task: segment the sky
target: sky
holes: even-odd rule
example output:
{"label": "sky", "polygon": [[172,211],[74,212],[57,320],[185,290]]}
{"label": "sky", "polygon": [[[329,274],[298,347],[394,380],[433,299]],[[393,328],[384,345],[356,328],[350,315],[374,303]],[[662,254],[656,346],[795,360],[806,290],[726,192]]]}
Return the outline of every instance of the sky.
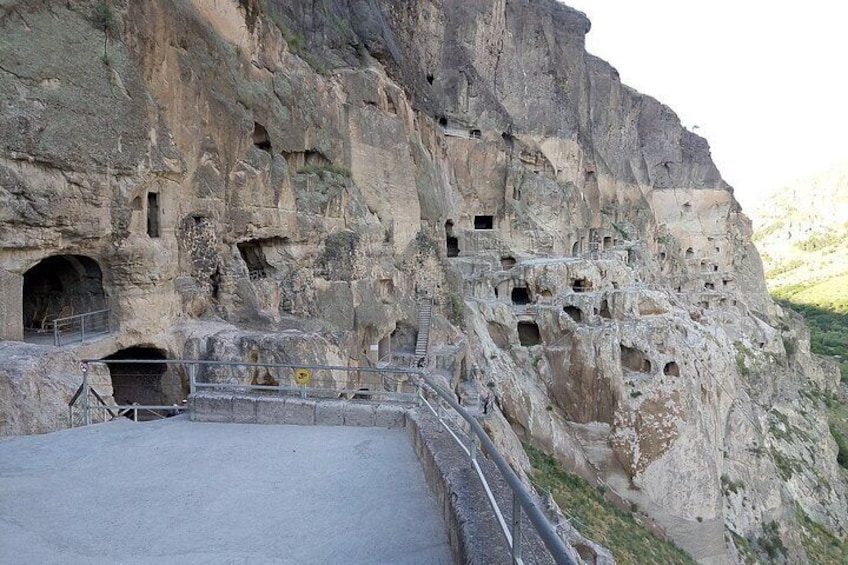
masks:
{"label": "sky", "polygon": [[618,71],[624,83],[669,105],[688,128],[705,137],[710,143],[713,159],[745,209],[752,207],[766,194],[835,165],[848,163],[848,30],[848,3],[831,0],[808,0],[803,3],[772,2],[765,0],[564,0],[566,4],[587,13],[593,25],[587,37],[587,50],[611,63]]}

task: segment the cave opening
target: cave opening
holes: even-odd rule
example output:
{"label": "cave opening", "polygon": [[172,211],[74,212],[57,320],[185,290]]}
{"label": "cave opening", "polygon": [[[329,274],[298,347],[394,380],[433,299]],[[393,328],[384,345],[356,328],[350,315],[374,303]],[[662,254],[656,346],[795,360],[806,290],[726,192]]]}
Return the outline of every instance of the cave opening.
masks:
{"label": "cave opening", "polygon": [[588,279],[584,278],[575,279],[572,284],[572,290],[579,293],[584,292],[591,290],[593,284]]}
{"label": "cave opening", "polygon": [[[103,359],[111,362],[107,364],[110,374],[115,402],[120,405],[180,405],[187,397],[187,384],[177,371],[161,361],[167,359],[166,352],[158,348],[141,345],[123,349]],[[138,420],[146,420],[173,415],[176,411],[164,410],[151,411],[139,411]],[[133,417],[130,412],[127,417]]]}
{"label": "cave opening", "polygon": [[418,333],[417,327],[408,321],[404,320],[398,322],[395,329],[390,333],[390,350],[394,352],[414,353],[417,341]]}
{"label": "cave opening", "polygon": [[[103,285],[102,269],[94,259],[80,255],[59,255],[45,258],[23,274],[22,321],[25,333],[36,334],[51,330],[55,320],[78,315],[105,311],[107,307],[107,300]],[[108,327],[104,328],[89,327],[89,331],[99,329],[108,331]],[[108,324],[108,314],[103,317],[104,324]]]}
{"label": "cave opening", "polygon": [[527,347],[541,344],[541,337],[539,328],[536,322],[526,321],[519,321],[517,327],[518,335],[521,346]]}
{"label": "cave opening", "polygon": [[261,124],[257,122],[254,122],[254,128],[252,137],[254,146],[262,150],[271,153],[272,147],[270,137],[265,127]]}
{"label": "cave opening", "polygon": [[582,310],[576,306],[570,305],[566,305],[563,309],[566,314],[574,321],[578,323],[582,322],[583,316]]}
{"label": "cave opening", "polygon": [[270,272],[274,270],[272,266],[268,264],[262,245],[261,240],[251,240],[243,242],[237,243],[237,248],[242,259],[245,263],[251,280],[257,280],[267,278]]}
{"label": "cave opening", "polygon": [[494,226],[494,220],[492,215],[476,215],[474,218],[474,230],[492,230]]}
{"label": "cave opening", "polygon": [[677,363],[672,361],[665,364],[663,371],[664,375],[668,376],[672,376],[679,377],[680,373],[679,367]]}
{"label": "cave opening", "polygon": [[613,242],[612,237],[608,236],[607,236],[603,238],[603,249],[606,251],[610,250],[613,246]]}
{"label": "cave opening", "polygon": [[620,360],[623,368],[633,372],[650,373],[652,369],[651,361],[642,352],[637,349],[629,347],[624,345],[620,345]]}
{"label": "cave opening", "polygon": [[460,250],[458,240],[453,231],[454,224],[452,220],[447,220],[445,223],[446,251],[447,257],[455,257],[459,256]]}
{"label": "cave opening", "polygon": [[160,211],[158,194],[153,192],[147,193],[147,233],[150,238],[158,238],[160,235]]}
{"label": "cave opening", "polygon": [[511,300],[514,305],[525,305],[530,304],[531,300],[529,292],[526,287],[514,287],[511,292]]}
{"label": "cave opening", "polygon": [[482,134],[481,130],[477,129],[471,129],[469,133],[470,138],[475,139],[481,139],[482,135]]}
{"label": "cave opening", "polygon": [[509,270],[513,268],[516,264],[516,259],[510,256],[506,256],[501,258],[501,266],[503,270]]}

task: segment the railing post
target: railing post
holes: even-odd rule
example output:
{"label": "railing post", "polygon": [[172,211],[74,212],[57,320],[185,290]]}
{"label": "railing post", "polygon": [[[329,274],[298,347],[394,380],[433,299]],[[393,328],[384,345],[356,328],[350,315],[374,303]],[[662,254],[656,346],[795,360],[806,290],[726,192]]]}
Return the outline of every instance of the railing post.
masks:
{"label": "railing post", "polygon": [[59,339],[58,321],[53,321],[54,346],[60,346]]}
{"label": "railing post", "polygon": [[89,396],[88,369],[87,365],[83,364],[81,368],[83,373],[83,421],[86,426],[91,424],[90,418],[89,403]]}
{"label": "railing post", "polygon": [[188,366],[189,381],[190,389],[190,393],[191,395],[195,394],[196,390],[196,381],[197,363],[190,363]]}
{"label": "railing post", "polygon": [[521,520],[521,506],[519,497],[517,492],[513,491],[513,505],[512,528],[512,561],[513,565],[521,564],[521,530],[520,526]]}
{"label": "railing post", "polygon": [[85,327],[86,315],[82,315],[80,319],[81,329],[81,342],[85,342]]}

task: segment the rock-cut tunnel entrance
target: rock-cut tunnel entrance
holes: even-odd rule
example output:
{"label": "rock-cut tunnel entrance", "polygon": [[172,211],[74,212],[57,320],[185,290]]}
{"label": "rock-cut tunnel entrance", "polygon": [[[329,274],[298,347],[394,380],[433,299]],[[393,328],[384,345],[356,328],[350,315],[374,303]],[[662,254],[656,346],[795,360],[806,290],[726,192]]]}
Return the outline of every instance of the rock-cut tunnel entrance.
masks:
{"label": "rock-cut tunnel entrance", "polygon": [[[113,389],[113,397],[118,405],[180,405],[186,398],[188,392],[179,371],[173,366],[157,362],[167,359],[166,352],[154,347],[136,346],[121,350],[103,359],[112,362],[108,363]],[[145,413],[139,413],[139,419],[145,419]],[[147,417],[156,417],[151,414],[146,414]],[[130,360],[142,362],[128,362]]]}
{"label": "rock-cut tunnel entrance", "polygon": [[89,257],[78,255],[57,255],[44,259],[24,273],[22,300],[22,322],[26,333],[36,335],[52,328],[53,321],[58,319],[107,309],[107,300],[103,285],[103,277],[101,269],[97,262]]}

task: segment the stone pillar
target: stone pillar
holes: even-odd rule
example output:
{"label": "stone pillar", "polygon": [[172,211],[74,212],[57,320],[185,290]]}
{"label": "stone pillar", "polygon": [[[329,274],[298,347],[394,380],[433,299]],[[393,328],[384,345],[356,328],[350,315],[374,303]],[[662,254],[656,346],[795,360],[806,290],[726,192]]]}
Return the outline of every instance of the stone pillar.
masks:
{"label": "stone pillar", "polygon": [[23,340],[22,309],[22,301],[23,279],[22,275],[4,270],[0,270],[0,340],[14,340],[19,341]]}

